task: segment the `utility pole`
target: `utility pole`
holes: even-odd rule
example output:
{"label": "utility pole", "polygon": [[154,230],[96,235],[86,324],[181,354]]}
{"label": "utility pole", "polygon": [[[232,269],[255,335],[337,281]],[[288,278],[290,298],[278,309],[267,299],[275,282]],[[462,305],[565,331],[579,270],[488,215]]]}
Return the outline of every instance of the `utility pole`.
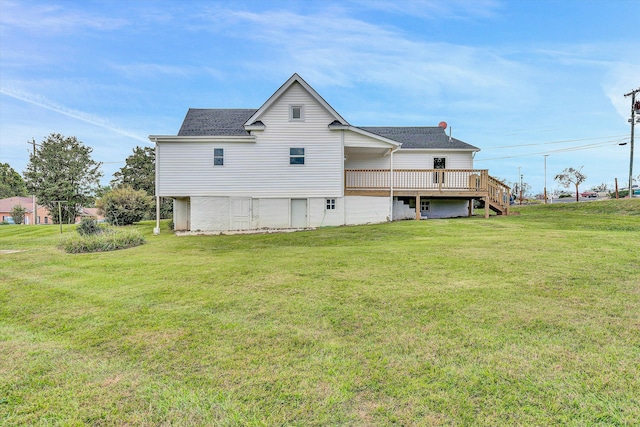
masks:
{"label": "utility pole", "polygon": [[[33,200],[33,208],[32,213],[33,211],[33,216],[32,220],[34,225],[37,225],[38,221],[37,220],[37,203],[35,194],[32,196]],[[27,143],[33,146],[33,160],[35,163],[36,151],[36,145],[37,145],[34,138],[33,137],[31,142],[27,141]]]}
{"label": "utility pole", "polygon": [[55,201],[51,201],[54,203],[58,203],[58,212],[59,216],[58,220],[60,225],[60,233],[62,234],[63,231],[62,226],[62,221],[61,219],[62,215],[61,204],[67,204],[70,202],[66,201],[57,200]]}
{"label": "utility pole", "polygon": [[521,167],[518,167],[519,173],[518,171],[520,183],[519,194],[519,204],[522,205],[523,197],[523,187],[522,180],[523,176],[521,173]]}
{"label": "utility pole", "polygon": [[630,121],[631,125],[630,148],[630,155],[629,178],[629,183],[628,187],[629,195],[630,200],[633,196],[633,191],[632,187],[633,179],[633,171],[634,149],[634,139],[635,115],[637,110],[640,111],[640,101],[636,103],[636,94],[640,92],[640,88],[638,88],[624,95],[626,97],[631,95],[631,117]]}
{"label": "utility pole", "polygon": [[550,155],[546,154],[542,156],[544,156],[544,203],[546,204],[548,203],[547,198],[547,157]]}

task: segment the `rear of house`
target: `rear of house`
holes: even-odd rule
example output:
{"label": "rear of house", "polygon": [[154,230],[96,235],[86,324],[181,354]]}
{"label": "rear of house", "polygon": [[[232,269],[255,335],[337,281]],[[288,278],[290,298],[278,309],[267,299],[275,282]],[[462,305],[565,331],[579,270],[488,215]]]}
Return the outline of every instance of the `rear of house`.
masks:
{"label": "rear of house", "polygon": [[455,180],[452,171],[461,171],[464,190],[468,190],[470,176],[481,176],[472,170],[472,157],[477,148],[446,136],[443,128],[361,128],[352,126],[301,78],[295,74],[258,109],[189,109],[177,136],[153,135],[148,138],[156,144],[156,196],[174,199],[174,225],[176,230],[209,231],[264,229],[283,229],[375,223],[404,218],[465,216],[472,212],[472,201],[469,194],[450,193],[448,198],[442,191]]}

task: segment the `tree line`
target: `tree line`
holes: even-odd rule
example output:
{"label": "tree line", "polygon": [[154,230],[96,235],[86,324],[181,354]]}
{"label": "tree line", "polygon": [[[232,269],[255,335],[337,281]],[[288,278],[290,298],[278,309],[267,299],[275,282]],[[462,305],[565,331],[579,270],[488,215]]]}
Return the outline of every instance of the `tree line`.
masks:
{"label": "tree line", "polygon": [[[22,176],[6,163],[0,163],[0,198],[18,196],[35,195],[39,205],[46,207],[52,214],[54,222],[73,223],[83,207],[96,206],[110,224],[125,225],[145,219],[155,218],[156,211],[155,188],[155,149],[148,147],[135,147],[133,152],[125,161],[125,166],[115,173],[108,186],[100,186],[100,180],[103,176],[101,169],[102,163],[94,160],[91,156],[93,149],[85,145],[74,136],[67,137],[53,132],[41,142],[30,155],[29,162]],[[160,213],[162,218],[172,217],[172,200],[161,200]],[[26,209],[16,206],[14,220],[18,223],[22,222]]]}

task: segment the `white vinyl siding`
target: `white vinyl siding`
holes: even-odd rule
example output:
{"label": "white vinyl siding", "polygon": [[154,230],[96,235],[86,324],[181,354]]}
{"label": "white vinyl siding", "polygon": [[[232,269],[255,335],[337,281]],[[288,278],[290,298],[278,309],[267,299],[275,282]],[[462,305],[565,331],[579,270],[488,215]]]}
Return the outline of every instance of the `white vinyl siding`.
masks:
{"label": "white vinyl siding", "polygon": [[[259,118],[265,125],[265,130],[252,132],[256,139],[256,143],[238,142],[158,142],[158,194],[162,196],[218,196],[253,197],[338,197],[342,195],[342,152],[341,133],[330,131],[327,125],[335,119],[296,82]],[[290,147],[305,147],[305,167],[290,167]],[[304,121],[289,121],[289,105],[304,105]],[[224,167],[212,167],[213,148],[224,148]]]}

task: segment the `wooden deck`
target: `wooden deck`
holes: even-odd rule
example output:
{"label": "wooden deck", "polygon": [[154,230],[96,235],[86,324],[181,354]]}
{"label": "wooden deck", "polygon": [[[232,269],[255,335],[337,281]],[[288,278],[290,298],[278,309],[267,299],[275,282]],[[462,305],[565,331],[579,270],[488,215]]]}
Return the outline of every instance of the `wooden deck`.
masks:
{"label": "wooden deck", "polygon": [[485,216],[488,217],[490,209],[500,215],[508,215],[510,192],[510,188],[500,181],[490,176],[488,170],[448,169],[401,169],[392,171],[383,169],[352,170],[345,170],[345,195],[372,196],[405,196],[416,197],[419,205],[419,198],[445,198],[452,199],[483,200],[485,207]]}

